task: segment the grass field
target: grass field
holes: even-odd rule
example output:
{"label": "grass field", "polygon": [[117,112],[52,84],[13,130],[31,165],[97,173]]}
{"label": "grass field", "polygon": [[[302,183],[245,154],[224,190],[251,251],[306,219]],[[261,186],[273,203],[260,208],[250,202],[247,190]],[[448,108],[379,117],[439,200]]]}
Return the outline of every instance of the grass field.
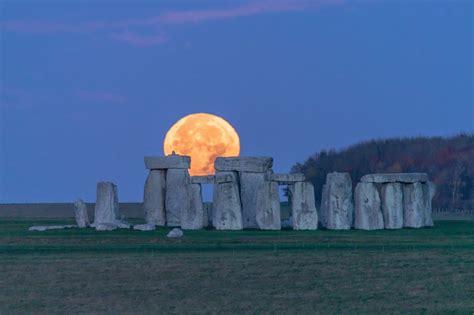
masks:
{"label": "grass field", "polygon": [[211,230],[187,231],[182,239],[166,239],[167,228],[149,232],[126,230],[107,232],[96,232],[91,229],[77,229],[41,232],[28,232],[27,227],[34,224],[70,223],[63,220],[43,220],[31,221],[11,219],[0,221],[0,314],[19,313],[285,313],[333,313],[454,312],[470,314],[474,313],[474,221],[437,221],[435,228],[374,231],[242,231],[228,232]]}

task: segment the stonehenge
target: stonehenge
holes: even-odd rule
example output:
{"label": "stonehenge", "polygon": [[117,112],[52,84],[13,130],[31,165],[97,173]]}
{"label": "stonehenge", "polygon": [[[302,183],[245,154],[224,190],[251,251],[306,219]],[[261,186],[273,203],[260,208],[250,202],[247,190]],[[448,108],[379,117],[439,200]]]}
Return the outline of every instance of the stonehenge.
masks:
{"label": "stonehenge", "polygon": [[384,229],[384,220],[381,205],[381,200],[375,184],[370,182],[361,182],[356,185],[354,196],[354,228],[357,229],[371,230]]}
{"label": "stonehenge", "polygon": [[75,214],[75,218],[77,226],[81,228],[88,227],[90,223],[87,211],[87,207],[83,200],[82,199],[78,199],[74,201]]}
{"label": "stonehenge", "polygon": [[335,172],[327,174],[326,183],[323,188],[320,211],[321,215],[321,222],[324,227],[328,229],[341,230],[346,230],[351,229],[354,221],[353,214],[354,210],[352,192],[352,182],[349,173],[342,173]]}
{"label": "stonehenge", "polygon": [[312,184],[308,182],[296,182],[293,184],[289,185],[289,189],[291,202],[292,222],[292,226],[294,230],[316,230],[318,227],[318,215],[317,210],[315,204],[314,189]]}

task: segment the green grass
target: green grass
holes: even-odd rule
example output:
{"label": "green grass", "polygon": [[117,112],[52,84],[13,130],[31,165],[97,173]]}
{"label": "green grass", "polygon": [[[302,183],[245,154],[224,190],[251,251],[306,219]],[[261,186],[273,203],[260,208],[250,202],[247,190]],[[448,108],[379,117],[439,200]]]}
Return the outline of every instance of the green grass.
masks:
{"label": "green grass", "polygon": [[0,222],[0,313],[171,313],[306,313],[455,312],[471,314],[474,310],[474,221],[437,221],[435,228],[371,231],[290,231],[217,231],[213,230],[185,231],[185,237],[178,239],[166,239],[167,229],[145,232],[126,230],[99,232],[89,229],[75,229],[38,232],[27,232],[28,225],[71,223],[63,220],[9,220]]}

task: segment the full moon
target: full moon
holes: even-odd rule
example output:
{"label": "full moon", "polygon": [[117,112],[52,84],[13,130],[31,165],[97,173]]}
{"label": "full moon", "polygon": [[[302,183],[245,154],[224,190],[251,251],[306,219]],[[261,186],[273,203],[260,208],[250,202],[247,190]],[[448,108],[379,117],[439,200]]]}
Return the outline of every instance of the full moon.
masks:
{"label": "full moon", "polygon": [[226,157],[239,156],[240,150],[240,139],[235,129],[225,120],[221,117],[205,113],[197,113],[183,117],[172,126],[167,133],[164,142],[164,155],[170,155],[174,152],[180,155],[187,155],[191,157],[191,167],[189,171],[191,176],[206,175],[211,175],[215,173],[214,164],[216,157]]}

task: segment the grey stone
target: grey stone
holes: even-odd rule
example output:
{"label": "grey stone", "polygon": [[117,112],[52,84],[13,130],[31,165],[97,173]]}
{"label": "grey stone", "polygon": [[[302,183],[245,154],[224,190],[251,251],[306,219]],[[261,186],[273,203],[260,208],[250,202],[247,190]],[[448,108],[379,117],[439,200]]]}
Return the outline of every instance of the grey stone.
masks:
{"label": "grey stone", "polygon": [[181,228],[186,230],[187,229],[202,229],[204,226],[204,210],[203,206],[201,184],[191,184],[189,194],[190,192],[190,206],[184,209],[181,213]]}
{"label": "grey stone", "polygon": [[324,189],[322,199],[325,204],[321,207],[322,211],[324,225],[327,229],[342,230],[347,230],[351,228],[353,224],[353,214],[354,210],[352,196],[352,182],[349,173],[342,173],[334,172],[326,175],[326,186]]}
{"label": "grey stone", "polygon": [[144,200],[143,204],[146,222],[149,224],[161,226],[165,226],[166,222],[165,206],[166,176],[166,170],[150,170],[147,178],[145,183],[144,194]]}
{"label": "grey stone", "polygon": [[389,183],[396,182],[405,183],[426,182],[428,181],[428,177],[426,173],[389,173],[387,174],[371,174],[365,175],[361,178],[361,182],[384,183]]}
{"label": "grey stone", "polygon": [[433,226],[432,211],[432,200],[436,192],[436,185],[429,181],[426,183],[422,184],[423,189],[424,207],[425,211],[424,218],[424,226]]}
{"label": "grey stone", "polygon": [[226,172],[217,172],[215,178],[215,183],[219,184],[220,183],[233,182],[235,179],[232,173]]}
{"label": "grey stone", "polygon": [[98,231],[110,231],[118,229],[118,226],[116,224],[112,223],[100,223],[95,225],[95,229]]}
{"label": "grey stone", "polygon": [[166,196],[165,201],[166,216],[167,226],[181,226],[181,212],[190,207],[189,188],[190,184],[188,170],[184,169],[168,169],[166,177]]}
{"label": "grey stone", "polygon": [[304,174],[299,173],[291,174],[286,174],[270,173],[272,174],[268,174],[267,179],[268,181],[272,181],[276,182],[281,185],[285,185],[292,184],[297,182],[301,182],[305,181],[305,177]]}
{"label": "grey stone", "polygon": [[133,228],[134,230],[145,231],[152,231],[156,229],[156,225],[154,224],[140,224],[138,225],[134,225]]}
{"label": "grey stone", "polygon": [[124,229],[129,229],[133,226],[131,224],[125,221],[121,220],[118,220],[115,222],[115,226],[116,224],[117,228]]}
{"label": "grey stone", "polygon": [[293,228],[293,218],[290,216],[288,219],[284,220],[281,221],[281,228]]}
{"label": "grey stone", "polygon": [[215,182],[215,176],[213,175],[210,175],[206,176],[191,176],[191,183],[194,184],[214,184]]}
{"label": "grey stone", "polygon": [[381,193],[382,197],[382,208],[384,219],[384,225],[385,229],[401,229],[403,226],[403,191],[401,183],[387,183],[382,185]]}
{"label": "grey stone", "polygon": [[216,177],[217,178],[222,175],[230,174],[233,178],[232,182],[215,183],[214,194],[214,198],[213,207],[215,212],[213,223],[216,229],[221,230],[240,230],[243,228],[242,221],[242,212],[239,192],[238,177],[235,172],[217,172]]}
{"label": "grey stone", "polygon": [[320,222],[322,226],[326,227],[327,225],[327,221],[325,215],[327,212],[328,214],[329,205],[329,201],[327,185],[324,184],[322,188],[322,192],[320,209],[318,213],[319,221]]}
{"label": "grey stone", "polygon": [[82,199],[78,199],[74,201],[75,213],[75,218],[77,226],[81,228],[88,227],[90,224],[86,205]]}
{"label": "grey stone", "polygon": [[150,156],[144,158],[145,162],[145,167],[148,169],[190,169],[191,159],[189,156],[173,155],[168,156]]}
{"label": "grey stone", "polygon": [[116,224],[117,219],[119,214],[119,206],[118,199],[117,186],[110,182],[99,182],[97,185],[97,192],[95,208],[95,214],[94,223],[96,227],[100,224]]}
{"label": "grey stone", "polygon": [[258,227],[262,230],[280,230],[281,227],[280,205],[278,183],[274,182],[264,182],[259,188],[257,192],[256,205],[256,220]]}
{"label": "grey stone", "polygon": [[240,182],[240,194],[242,206],[242,210],[243,228],[258,228],[258,225],[256,219],[257,191],[258,192],[260,186],[264,183],[266,175],[265,173],[239,172]]}
{"label": "grey stone", "polygon": [[417,228],[423,227],[425,223],[425,210],[423,196],[423,188],[421,182],[417,182],[412,184],[403,184],[403,193],[404,215],[404,227],[408,227]]}
{"label": "grey stone", "polygon": [[182,230],[178,228],[173,228],[167,235],[168,238],[178,238],[183,236],[184,234]]}
{"label": "grey stone", "polygon": [[273,165],[273,159],[270,157],[217,157],[214,166],[217,171],[229,171],[252,172],[262,172],[264,173],[271,169]]}
{"label": "grey stone", "polygon": [[32,226],[27,229],[30,231],[40,231],[40,232],[48,230],[56,230],[63,229],[74,228],[79,227],[76,225],[52,225],[48,226]]}
{"label": "grey stone", "polygon": [[291,210],[292,211],[293,229],[296,230],[316,230],[318,227],[318,215],[317,210],[315,205],[314,188],[312,184],[308,182],[298,182],[294,184],[289,186]]}
{"label": "grey stone", "polygon": [[384,223],[380,197],[376,185],[373,183],[361,182],[356,185],[354,196],[354,202],[355,206],[354,211],[354,228],[366,230],[375,230],[384,228]]}

